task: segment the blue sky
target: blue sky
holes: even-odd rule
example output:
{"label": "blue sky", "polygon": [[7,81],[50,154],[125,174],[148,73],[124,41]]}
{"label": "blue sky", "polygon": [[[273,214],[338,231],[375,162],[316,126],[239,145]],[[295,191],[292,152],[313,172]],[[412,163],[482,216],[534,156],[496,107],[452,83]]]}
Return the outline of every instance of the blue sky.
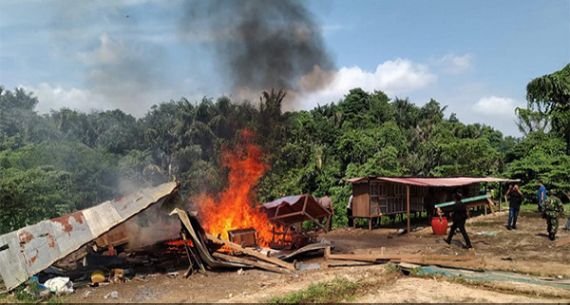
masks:
{"label": "blue sky", "polygon": [[[350,87],[362,87],[367,90],[384,90],[390,97],[406,97],[421,106],[432,97],[448,107],[448,113],[455,112],[464,122],[482,122],[493,126],[508,135],[518,135],[514,121],[514,108],[525,104],[525,85],[533,78],[559,69],[570,62],[570,1],[368,1],[312,0],[305,3],[321,29],[325,45],[335,63],[334,82],[316,92],[299,92],[295,102],[287,106],[293,109],[310,109],[316,105],[338,100]],[[180,23],[182,2],[133,0],[119,1],[30,1],[1,0],[0,5],[0,84],[6,88],[23,87],[34,92],[40,100],[37,111],[44,112],[65,106],[82,110],[119,108],[137,116],[144,115],[151,105],[184,96],[192,100],[232,93],[223,71],[208,46],[217,39],[208,33],[182,33]]]}

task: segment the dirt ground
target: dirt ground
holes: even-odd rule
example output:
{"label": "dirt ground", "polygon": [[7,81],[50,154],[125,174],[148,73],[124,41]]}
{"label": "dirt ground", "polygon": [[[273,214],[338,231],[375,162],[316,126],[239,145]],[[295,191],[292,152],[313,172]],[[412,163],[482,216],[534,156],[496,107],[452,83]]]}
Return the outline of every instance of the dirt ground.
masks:
{"label": "dirt ground", "polygon": [[[339,267],[299,272],[293,275],[284,275],[256,270],[209,272],[205,274],[196,274],[187,279],[182,278],[183,269],[179,271],[178,276],[163,274],[152,274],[145,277],[138,276],[126,283],[109,285],[96,288],[79,288],[75,293],[64,298],[66,302],[264,302],[273,297],[304,289],[312,283],[328,281],[341,277],[358,282],[366,283],[366,289],[347,301],[354,302],[501,302],[570,302],[570,290],[527,284],[502,282],[498,283],[476,284],[441,278],[421,278],[403,275],[387,269],[385,264],[353,267]],[[476,217],[468,221],[467,229],[472,239],[475,250],[465,250],[461,248],[462,238],[459,234],[451,245],[444,243],[441,236],[434,236],[429,228],[418,229],[409,234],[399,235],[396,229],[378,229],[370,231],[363,229],[340,229],[320,236],[335,243],[335,252],[367,253],[380,251],[382,246],[386,252],[403,253],[471,254],[483,257],[487,268],[534,275],[570,279],[570,245],[556,247],[545,235],[545,221],[536,214],[528,213],[520,216],[518,230],[508,231],[504,226],[506,219],[506,213]],[[567,231],[559,230],[559,239],[570,235]],[[323,262],[323,258],[314,258],[305,262],[318,263]],[[117,298],[110,296],[113,291],[117,292]]]}

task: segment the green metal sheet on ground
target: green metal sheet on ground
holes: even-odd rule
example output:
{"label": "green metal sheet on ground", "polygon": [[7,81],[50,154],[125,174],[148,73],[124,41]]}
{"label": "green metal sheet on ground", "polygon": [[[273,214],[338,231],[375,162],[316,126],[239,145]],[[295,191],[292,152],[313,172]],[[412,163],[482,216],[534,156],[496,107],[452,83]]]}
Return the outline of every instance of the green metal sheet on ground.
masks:
{"label": "green metal sheet on ground", "polygon": [[[487,195],[481,195],[479,196],[471,197],[462,199],[461,202],[465,204],[471,203],[473,202],[485,200],[489,199],[489,196]],[[450,201],[448,202],[440,203],[435,205],[435,208],[439,208],[446,207],[450,206],[455,205],[455,201]]]}
{"label": "green metal sheet on ground", "polygon": [[481,282],[514,282],[538,285],[560,288],[570,290],[570,281],[566,280],[551,279],[547,279],[524,275],[510,272],[490,271],[477,272],[473,271],[456,269],[445,268],[434,266],[423,266],[417,268],[417,274],[421,276],[431,276],[438,275],[453,278],[461,278],[472,281]]}

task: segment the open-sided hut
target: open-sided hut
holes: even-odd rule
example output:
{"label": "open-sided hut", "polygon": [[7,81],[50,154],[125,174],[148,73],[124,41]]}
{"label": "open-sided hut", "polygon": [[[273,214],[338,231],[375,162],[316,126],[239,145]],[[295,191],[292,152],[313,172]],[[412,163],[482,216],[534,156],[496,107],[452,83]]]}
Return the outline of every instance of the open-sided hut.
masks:
{"label": "open-sided hut", "polygon": [[[348,182],[352,184],[352,192],[353,196],[352,211],[354,218],[365,218],[369,220],[369,229],[372,227],[371,219],[387,215],[402,214],[407,214],[407,229],[410,230],[410,212],[432,211],[435,204],[453,200],[453,192],[458,188],[463,195],[463,199],[474,198],[480,195],[480,184],[494,182],[498,183],[513,182],[517,180],[489,177],[464,177],[442,178],[418,178],[410,177],[402,178],[369,176],[349,179]],[[490,202],[486,196],[474,201],[469,206],[479,206],[486,205]]]}

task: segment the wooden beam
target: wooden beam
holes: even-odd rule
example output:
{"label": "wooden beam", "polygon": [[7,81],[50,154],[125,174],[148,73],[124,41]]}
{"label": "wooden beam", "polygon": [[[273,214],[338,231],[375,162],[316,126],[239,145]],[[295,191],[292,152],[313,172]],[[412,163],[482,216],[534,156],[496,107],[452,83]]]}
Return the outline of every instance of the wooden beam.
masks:
{"label": "wooden beam", "polygon": [[257,251],[242,247],[239,245],[229,241],[220,239],[210,234],[206,234],[207,238],[216,243],[224,245],[234,250],[256,258],[263,261],[274,264],[289,270],[294,271],[295,269],[294,265],[290,263],[281,260],[273,257],[269,257],[258,252]]}
{"label": "wooden beam", "polygon": [[490,209],[492,214],[496,213],[495,212],[494,207],[494,203],[490,198],[486,199],[488,200],[488,205]]}
{"label": "wooden beam", "polygon": [[265,270],[278,273],[291,273],[291,271],[287,269],[281,268],[272,264],[267,263],[245,258],[237,257],[216,252],[212,254],[216,258],[224,260],[229,262],[238,263],[255,267]]}
{"label": "wooden beam", "polygon": [[[187,240],[188,240],[184,231],[182,230],[181,234],[182,238],[185,242],[184,245],[188,258],[190,262],[190,268],[194,268],[192,266],[194,262],[197,264],[201,272],[205,273],[206,271],[205,267],[204,266],[198,255],[194,255],[196,254],[189,248],[187,244]],[[187,277],[189,276],[191,272],[187,272],[185,276]],[[188,270],[191,271],[191,269]]]}
{"label": "wooden beam", "polygon": [[356,261],[372,263],[383,263],[387,261],[394,262],[401,262],[412,263],[422,265],[434,265],[457,268],[460,268],[472,270],[482,270],[484,266],[482,258],[474,256],[435,255],[383,254],[332,254],[325,252],[325,258],[328,260],[337,260]]}
{"label": "wooden beam", "polygon": [[409,233],[411,232],[410,215],[410,186],[408,185],[406,185],[406,205],[407,223],[407,232]]}

